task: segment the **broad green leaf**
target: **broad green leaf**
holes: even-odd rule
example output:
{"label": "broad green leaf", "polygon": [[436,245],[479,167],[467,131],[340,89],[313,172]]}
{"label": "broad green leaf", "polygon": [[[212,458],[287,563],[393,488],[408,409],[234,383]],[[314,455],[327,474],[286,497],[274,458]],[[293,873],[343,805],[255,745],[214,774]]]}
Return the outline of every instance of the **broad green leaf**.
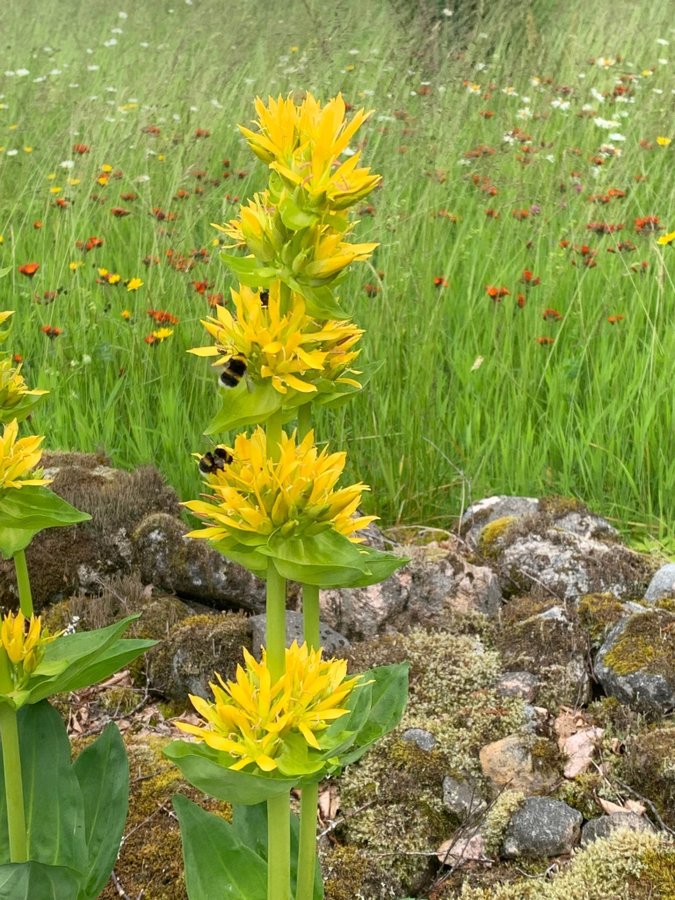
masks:
{"label": "broad green leaf", "polygon": [[294,199],[286,193],[278,207],[281,218],[285,227],[293,231],[299,231],[315,224],[319,221],[320,217],[317,213],[313,213],[298,206]]}
{"label": "broad green leaf", "polygon": [[109,723],[97,739],[80,753],[72,766],[80,786],[84,803],[85,840],[87,848],[87,862],[80,900],[89,900],[98,897],[109,878],[117,857],[124,829],[128,807],[129,769],[125,748],[118,729],[113,723]]}
{"label": "broad green leaf", "polygon": [[232,825],[221,818],[207,812],[178,793],[172,801],[180,824],[185,866],[185,881],[190,900],[212,900],[216,897],[228,900],[267,900],[267,867],[265,861],[253,850],[240,841]]}
{"label": "broad green leaf", "polygon": [[222,390],[221,407],[207,427],[205,434],[209,435],[245,427],[247,425],[264,423],[282,407],[282,396],[272,387],[271,383],[250,385],[243,379],[238,386],[232,389],[226,388]]}
{"label": "broad green leaf", "polygon": [[239,804],[258,804],[272,797],[279,796],[289,791],[298,784],[299,778],[288,778],[277,775],[264,776],[235,770],[226,767],[236,761],[224,753],[215,750],[202,743],[189,743],[185,741],[171,741],[162,752],[180,769],[187,781],[205,793],[218,799]]}
{"label": "broad green leaf", "polygon": [[[43,660],[31,677],[29,702],[34,703],[58,692],[72,691],[95,683],[110,675],[156,644],[156,641],[133,639],[120,639],[119,635],[140,615],[135,614],[102,629],[62,636],[46,646]],[[52,673],[62,668],[59,674]]]}
{"label": "broad green leaf", "polygon": [[25,863],[0,865],[0,900],[77,900],[79,891],[80,877],[74,870],[64,867],[45,865],[33,861]]}
{"label": "broad green leaf", "polygon": [[[0,424],[6,424],[15,418],[21,423],[31,412],[34,406],[45,396],[47,392],[40,394],[25,394],[20,402],[7,409],[0,409]],[[2,340],[2,332],[0,332],[0,343]]]}
{"label": "broad green leaf", "polygon": [[302,294],[306,302],[307,314],[318,319],[324,320],[328,319],[343,320],[350,318],[350,314],[343,309],[336,300],[333,290],[327,286],[312,287],[289,276],[287,282],[292,289]]}
{"label": "broad green leaf", "polygon": [[[373,668],[363,675],[371,682],[370,706],[366,718],[358,708],[359,704],[358,690],[353,692],[356,701],[354,712],[361,720],[352,748],[345,753],[338,753],[340,768],[359,759],[371,745],[395,728],[401,720],[407,700],[408,686],[408,663]],[[339,727],[355,727],[357,723],[346,716],[332,724],[326,733],[328,735]]]}
{"label": "broad green leaf", "polygon": [[0,498],[0,553],[8,560],[18,551],[26,548],[35,535],[45,528],[74,524],[90,519],[89,514],[78,511],[63,499],[44,486],[29,485],[18,489],[9,489],[3,492]]}
{"label": "broad green leaf", "polygon": [[[62,866],[82,874],[86,867],[86,846],[84,832],[84,807],[80,787],[70,762],[71,749],[65,726],[59,714],[46,702],[24,706],[18,713],[19,740],[21,751],[23,787],[29,859],[50,866]],[[0,863],[5,864],[10,862],[4,780],[3,773],[0,777]]]}

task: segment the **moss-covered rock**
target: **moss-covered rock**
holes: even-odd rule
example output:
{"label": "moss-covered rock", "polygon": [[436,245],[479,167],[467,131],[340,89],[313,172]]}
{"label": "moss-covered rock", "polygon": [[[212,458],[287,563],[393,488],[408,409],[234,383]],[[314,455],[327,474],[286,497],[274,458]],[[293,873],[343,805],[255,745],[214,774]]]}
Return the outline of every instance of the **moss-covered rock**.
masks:
{"label": "moss-covered rock", "polygon": [[618,829],[607,838],[598,840],[575,854],[570,862],[549,879],[542,873],[540,878],[527,877],[513,878],[513,868],[503,868],[509,883],[498,884],[499,869],[488,874],[489,886],[481,886],[481,874],[466,876],[461,888],[448,886],[448,890],[436,895],[438,899],[456,897],[466,900],[660,900],[671,900],[675,895],[675,844],[662,835]]}
{"label": "moss-covered rock", "polygon": [[392,900],[401,896],[401,887],[383,859],[380,865],[376,860],[367,858],[357,847],[336,844],[321,851],[320,855],[324,882],[324,900]]}
{"label": "moss-covered rock", "polygon": [[[407,711],[398,731],[374,747],[360,763],[348,768],[341,780],[340,791],[345,822],[343,837],[368,859],[384,862],[406,892],[419,888],[438,866],[435,858],[424,855],[438,846],[454,831],[459,821],[443,807],[443,776],[471,776],[482,782],[478,750],[486,743],[514,732],[523,722],[523,703],[519,699],[498,697],[495,687],[499,672],[499,656],[475,637],[444,632],[433,634],[417,629],[409,633],[354,646],[350,653],[351,668],[357,670],[406,659],[410,662],[410,697]],[[407,728],[421,728],[435,736],[436,744],[431,752],[421,749],[415,742],[402,740],[400,736]]]}
{"label": "moss-covered rock", "polygon": [[208,683],[214,680],[214,672],[218,672],[224,680],[234,679],[237,665],[242,662],[242,647],[251,650],[249,620],[241,613],[213,612],[187,618],[171,631],[170,637],[155,650],[150,658],[150,681],[154,688],[174,701],[187,701],[189,693],[209,699],[213,697]]}
{"label": "moss-covered rock", "polygon": [[630,736],[626,742],[626,751],[621,760],[620,770],[622,778],[641,794],[653,802],[663,819],[671,828],[675,828],[675,727],[672,723],[664,727],[645,729]]}
{"label": "moss-covered rock", "polygon": [[607,693],[643,712],[655,715],[663,714],[675,708],[675,614],[666,610],[657,609],[634,614],[629,618],[619,621],[611,630],[599,651],[595,661],[595,673]]}
{"label": "moss-covered rock", "polygon": [[501,654],[504,669],[532,672],[540,681],[536,702],[554,711],[559,705],[574,706],[582,705],[590,699],[591,685],[587,662],[588,650],[588,638],[579,624],[574,603],[560,604],[549,598],[527,595],[507,602],[502,615],[502,626],[495,635],[494,644]]}
{"label": "moss-covered rock", "polygon": [[623,603],[611,592],[586,594],[579,600],[578,609],[579,622],[589,635],[592,645],[599,647],[609,631],[619,620],[631,614],[635,609],[636,605]]}

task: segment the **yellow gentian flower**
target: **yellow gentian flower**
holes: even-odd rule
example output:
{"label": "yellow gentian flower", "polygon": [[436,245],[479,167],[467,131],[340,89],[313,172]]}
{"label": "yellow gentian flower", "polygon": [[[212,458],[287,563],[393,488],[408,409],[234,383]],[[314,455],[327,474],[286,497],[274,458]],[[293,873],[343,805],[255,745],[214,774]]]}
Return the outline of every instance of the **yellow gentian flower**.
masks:
{"label": "yellow gentian flower", "polygon": [[206,500],[189,501],[183,504],[208,523],[204,528],[190,532],[187,536],[218,542],[225,553],[229,544],[245,544],[250,547],[266,544],[271,536],[298,537],[313,535],[331,529],[359,544],[360,538],[354,534],[375,520],[374,516],[354,517],[367,486],[361,483],[333,490],[345,467],[346,456],[344,452],[329,453],[327,447],[319,451],[314,443],[314,434],[311,430],[299,444],[295,435],[282,434],[278,460],[274,461],[268,455],[266,434],[260,426],[249,436],[239,433],[232,447],[225,448],[227,457],[231,457],[231,462],[206,476],[206,484],[212,493],[205,495]]}
{"label": "yellow gentian flower", "polygon": [[331,723],[349,712],[344,703],[361,678],[347,678],[346,660],[321,660],[322,649],[310,650],[305,643],[299,647],[295,641],[285,652],[285,672],[277,681],[272,682],[264,648],[261,663],[257,661],[244,649],[245,666],[237,666],[236,680],[225,683],[217,672],[218,684],[210,683],[215,702],[210,702],[198,696],[190,695],[191,702],[206,724],[197,726],[184,722],[175,723],[181,730],[194,736],[214,749],[225,752],[236,760],[229,767],[238,771],[252,764],[265,773],[279,769],[278,759],[289,737],[301,734],[310,748],[321,752],[320,735]]}
{"label": "yellow gentian flower", "polygon": [[15,689],[21,687],[38,666],[44,654],[44,647],[58,636],[42,629],[41,618],[33,616],[28,621],[20,611],[15,614],[10,612],[5,615],[0,626],[0,653],[4,652],[10,664],[10,672]]}
{"label": "yellow gentian flower", "polygon": [[[20,373],[22,365],[14,366],[10,358],[0,359],[0,422],[9,413],[23,402],[29,396],[41,396],[49,392],[41,389],[29,389]],[[4,314],[0,312],[0,324],[2,324]]]}
{"label": "yellow gentian flower", "polygon": [[317,393],[319,381],[344,383],[359,387],[359,382],[348,376],[349,368],[361,351],[353,349],[364,332],[349,321],[332,321],[320,322],[306,314],[304,301],[299,294],[292,293],[287,311],[282,308],[281,284],[276,280],[263,295],[242,284],[238,291],[231,290],[236,316],[223,306],[216,307],[216,316],[201,321],[215,342],[215,346],[194,348],[188,352],[204,357],[214,357],[213,367],[223,366],[234,356],[245,357],[247,375],[256,383],[271,379],[272,387],[281,394],[287,394],[289,389],[305,393]]}
{"label": "yellow gentian flower", "polygon": [[14,419],[4,426],[4,432],[0,440],[0,492],[6,489],[15,488],[19,489],[25,486],[32,485],[36,486],[50,484],[52,479],[39,478],[40,472],[34,473],[39,477],[31,478],[24,477],[31,472],[40,460],[42,452],[39,448],[44,436],[30,436],[17,440],[18,430],[18,421]]}

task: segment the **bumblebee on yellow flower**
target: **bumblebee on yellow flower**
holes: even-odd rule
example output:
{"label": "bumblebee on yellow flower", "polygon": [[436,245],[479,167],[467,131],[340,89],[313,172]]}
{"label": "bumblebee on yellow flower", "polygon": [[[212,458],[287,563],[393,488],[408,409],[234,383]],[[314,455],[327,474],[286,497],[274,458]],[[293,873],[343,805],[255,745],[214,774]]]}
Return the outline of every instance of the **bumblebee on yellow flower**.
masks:
{"label": "bumblebee on yellow flower", "polygon": [[361,352],[355,348],[363,332],[350,321],[334,321],[320,322],[307,315],[302,295],[292,294],[287,309],[283,309],[281,284],[276,280],[262,293],[241,284],[239,291],[231,290],[236,316],[223,306],[216,307],[216,316],[202,320],[202,324],[216,343],[211,346],[195,348],[189,352],[202,357],[214,357],[213,367],[223,366],[234,357],[244,356],[247,376],[256,381],[270,381],[275,391],[285,396],[290,390],[306,394],[316,393],[322,380],[330,385],[341,383],[360,388],[360,383],[349,375],[358,375],[350,367]]}

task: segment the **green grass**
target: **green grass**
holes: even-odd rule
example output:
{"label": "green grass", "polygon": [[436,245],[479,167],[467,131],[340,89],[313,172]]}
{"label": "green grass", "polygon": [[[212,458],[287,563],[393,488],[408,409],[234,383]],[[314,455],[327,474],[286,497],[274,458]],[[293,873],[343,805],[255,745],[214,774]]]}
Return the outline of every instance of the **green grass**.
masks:
{"label": "green grass", "polygon": [[[672,137],[672,65],[664,63],[675,37],[666,4],[650,7],[649,17],[629,3],[490,4],[482,14],[443,16],[442,5],[366,0],[330,5],[304,0],[281,3],[129,3],[125,19],[107,3],[11,1],[3,7],[3,62],[0,70],[0,266],[12,265],[12,274],[0,282],[0,307],[17,309],[10,350],[23,356],[28,383],[51,389],[30,422],[51,447],[104,451],[120,466],[154,463],[185,499],[196,496],[200,484],[190,452],[209,447],[201,433],[219,401],[208,365],[184,352],[206,342],[199,321],[210,309],[192,282],[208,280],[207,294],[229,291],[232,281],[218,259],[210,224],[236,216],[237,203],[265,184],[265,173],[234,127],[252,118],[254,96],[309,89],[325,99],[342,90],[349,102],[376,110],[364,131],[364,160],[385,178],[358,226],[358,239],[381,242],[371,264],[355,266],[342,287],[343,303],[367,330],[364,355],[383,364],[368,390],[343,411],[319,418],[319,436],[349,450],[350,474],[373,485],[368,506],[385,520],[449,527],[469,501],[492,493],[573,494],[622,524],[668,540],[675,517],[673,267],[675,247],[656,245],[657,233],[637,234],[634,219],[656,215],[667,232],[675,229],[672,146],[657,146],[656,136]],[[166,342],[150,347],[143,339],[156,326],[147,315],[148,308],[167,310],[180,319]],[[137,292],[96,282],[98,266],[145,283]],[[167,249],[185,257],[201,247],[211,255],[186,273],[167,265]],[[590,221],[624,225],[623,230],[600,236],[586,229]],[[622,155],[594,164],[601,145],[612,143]],[[95,183],[104,163],[121,173],[104,186]],[[605,205],[589,199],[612,188],[626,193]],[[75,246],[94,235],[105,239],[102,247],[86,252]],[[511,294],[495,303],[485,286],[506,286]],[[27,261],[42,266],[31,281],[17,271]],[[530,136],[530,143],[503,140],[517,127]],[[583,244],[597,251],[594,268],[584,265]],[[612,99],[617,83],[630,89],[626,103]],[[521,280],[525,268],[542,281],[526,289]],[[51,341],[40,329],[48,323],[64,331]],[[594,114],[620,123],[606,130],[594,123]],[[635,245],[634,251],[606,252],[621,240]],[[472,160],[464,154],[481,146],[494,150]],[[154,207],[176,216],[159,221],[151,212]],[[122,219],[110,214],[116,205],[132,211]],[[54,302],[42,303],[44,292],[60,290]],[[91,147],[85,155],[72,152],[76,142]],[[558,311],[561,319],[543,319],[546,308]],[[375,297],[363,292],[366,282],[379,288]],[[66,210],[53,205],[62,196],[71,202]]]}

